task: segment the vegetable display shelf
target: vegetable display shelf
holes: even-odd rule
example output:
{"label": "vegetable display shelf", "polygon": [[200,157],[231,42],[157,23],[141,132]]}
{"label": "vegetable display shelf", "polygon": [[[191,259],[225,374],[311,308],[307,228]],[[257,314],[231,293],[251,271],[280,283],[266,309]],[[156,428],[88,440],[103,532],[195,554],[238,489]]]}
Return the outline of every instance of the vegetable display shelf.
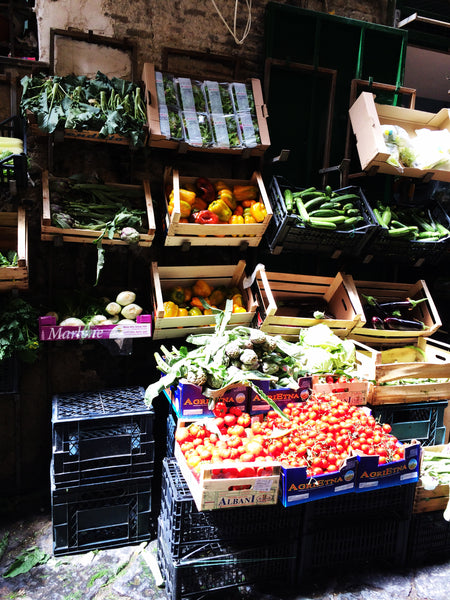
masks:
{"label": "vegetable display shelf", "polygon": [[[354,284],[359,295],[364,309],[364,323],[357,324],[351,332],[349,338],[371,346],[394,346],[414,344],[422,337],[430,337],[441,327],[442,323],[425,280],[418,280],[415,284],[403,283],[354,280]],[[380,303],[389,303],[402,301],[427,299],[418,304],[408,313],[412,319],[416,319],[424,324],[424,329],[412,329],[405,326],[401,329],[377,329],[370,326],[372,321],[365,298],[372,296]]]}
{"label": "vegetable display shelf", "polygon": [[446,428],[444,425],[444,412],[448,405],[448,401],[437,401],[435,402],[423,402],[399,405],[399,404],[392,405],[372,406],[372,413],[374,417],[384,423],[389,423],[392,427],[392,432],[400,441],[405,442],[416,440],[420,442],[422,446],[433,446],[441,444],[445,441]]}
{"label": "vegetable display shelf", "polygon": [[39,339],[42,341],[53,341],[92,340],[101,340],[105,339],[118,340],[133,338],[151,337],[151,333],[152,319],[151,315],[137,315],[135,323],[115,324],[111,325],[83,326],[67,326],[57,325],[55,316],[47,316],[39,317]]}
{"label": "vegetable display shelf", "polygon": [[215,81],[199,81],[185,77],[179,78],[167,73],[156,71],[153,63],[144,63],[142,75],[147,101],[147,119],[149,130],[148,144],[153,147],[174,149],[183,152],[187,150],[204,152],[250,156],[262,156],[270,145],[270,140],[267,122],[267,109],[264,103],[261,82],[255,77],[245,82],[223,83]]}
{"label": "vegetable display shelf", "polygon": [[154,470],[155,444],[153,432],[154,414],[144,403],[144,389],[138,387],[109,389],[96,392],[55,395],[52,400],[52,466],[54,486],[57,490],[91,486],[101,483],[121,482],[128,478],[138,482],[150,484]]}
{"label": "vegetable display shelf", "polygon": [[[12,116],[0,122],[0,135],[4,145],[0,145],[0,186],[12,185],[14,182],[17,188],[24,189],[27,185],[28,174],[27,167],[27,142],[25,133],[24,120],[17,116]],[[14,146],[10,149],[8,142],[8,137]],[[4,156],[2,151],[10,151],[10,153],[6,152]]]}
{"label": "vegetable display shelf", "polygon": [[299,192],[303,189],[289,184],[283,177],[275,176],[271,181],[269,188],[269,196],[273,209],[273,215],[266,234],[267,241],[273,254],[278,254],[284,251],[303,252],[315,252],[333,258],[340,256],[341,254],[354,257],[359,256],[370,242],[377,229],[377,223],[373,212],[360,187],[351,186],[335,190],[335,194],[343,196],[351,193],[360,197],[352,201],[354,208],[364,220],[352,228],[344,230],[338,226],[334,229],[323,227],[314,227],[303,223],[297,215],[288,212],[284,197],[285,192],[288,188],[294,193]]}
{"label": "vegetable display shelf", "polygon": [[[415,514],[432,512],[438,514],[444,512],[449,502],[450,496],[450,487],[448,483],[438,483],[439,479],[439,467],[436,472],[438,477],[437,482],[433,481],[433,486],[436,482],[438,484],[432,489],[427,489],[421,477],[418,482],[416,487],[414,500],[413,513]],[[425,456],[430,457],[434,454],[444,455],[444,460],[442,465],[445,477],[446,466],[445,465],[448,460],[449,444],[439,444],[426,446],[422,458],[422,472],[426,474],[428,470],[423,466],[425,461],[429,464]],[[438,467],[440,461],[436,460],[436,467]]]}
{"label": "vegetable display shelf", "polygon": [[[266,272],[263,265],[257,265],[253,275],[251,288],[257,300],[258,306],[256,317],[258,325],[262,331],[272,335],[280,335],[289,341],[297,341],[301,327],[310,327],[319,323],[325,323],[338,337],[347,337],[356,325],[364,321],[362,305],[351,276],[339,272],[334,278],[286,273]],[[316,318],[313,314],[316,310],[324,313],[324,318]]]}
{"label": "vegetable display shelf", "polygon": [[6,255],[10,253],[17,253],[17,263],[10,266],[0,266],[0,292],[15,289],[28,289],[29,285],[28,258],[28,220],[24,207],[18,207],[17,212],[0,212],[0,253]]}
{"label": "vegetable display shelf", "polygon": [[374,382],[370,401],[370,405],[401,404],[445,400],[450,399],[450,346],[441,341],[430,338],[421,337],[416,339],[415,346],[402,346],[379,350],[355,341],[357,351],[366,356],[368,360],[364,360],[364,376]]}
{"label": "vegetable display shelf", "polygon": [[242,287],[245,277],[245,261],[241,260],[235,265],[174,266],[166,267],[159,265],[154,261],[151,265],[152,295],[153,309],[153,339],[158,339],[186,337],[190,334],[207,333],[213,333],[216,324],[214,315],[165,316],[164,302],[169,299],[171,291],[174,287],[191,288],[197,280],[203,280],[214,288],[221,286],[232,288],[237,287],[242,293],[243,305],[247,312],[233,313],[230,318],[229,326],[234,327],[238,325],[250,326],[255,314],[257,304],[250,289]]}
{"label": "vegetable display shelf", "polygon": [[[41,240],[46,241],[51,241],[57,239],[61,239],[65,242],[92,243],[96,240],[102,232],[102,229],[86,229],[66,228],[58,227],[53,224],[51,186],[53,181],[65,183],[66,180],[49,176],[48,172],[44,171],[42,175],[42,189],[43,199],[41,229]],[[119,195],[121,191],[125,194],[129,191],[134,192],[142,190],[142,204],[135,206],[145,213],[145,221],[146,232],[140,232],[140,237],[137,243],[139,246],[148,247],[152,245],[156,230],[152,197],[148,180],[143,180],[142,186],[126,185],[113,183],[104,185],[114,189]],[[115,245],[128,245],[129,243],[121,239],[120,230],[114,232],[112,236],[106,235],[102,238],[102,244]]]}
{"label": "vegetable display shelf", "polygon": [[[167,192],[165,199],[166,212],[163,225],[165,233],[165,246],[225,246],[256,247],[260,244],[272,217],[272,209],[261,174],[255,170],[250,180],[222,179],[220,181],[232,189],[237,185],[257,187],[257,200],[263,204],[266,212],[262,221],[245,224],[232,224],[227,222],[202,224],[181,221],[180,189],[184,187],[190,188],[197,182],[198,177],[180,176],[178,169],[167,169],[165,173],[164,189],[173,190],[174,202],[172,214],[169,214],[169,201]],[[215,178],[211,178],[210,181],[214,186],[219,180]]]}
{"label": "vegetable display shelf", "polygon": [[[401,127],[412,141],[416,138],[418,130],[429,130],[433,132],[441,132],[445,135],[450,133],[450,109],[442,108],[437,114],[395,106],[379,104],[375,103],[374,94],[367,92],[362,92],[349,110],[350,121],[357,141],[357,149],[362,169],[369,174],[374,173],[382,173],[397,176],[425,179],[430,179],[450,182],[450,163],[448,162],[440,166],[426,168],[407,167],[401,168],[387,162],[391,154],[386,144],[382,126],[388,125]],[[437,140],[432,142],[431,160],[433,159],[441,146]]]}

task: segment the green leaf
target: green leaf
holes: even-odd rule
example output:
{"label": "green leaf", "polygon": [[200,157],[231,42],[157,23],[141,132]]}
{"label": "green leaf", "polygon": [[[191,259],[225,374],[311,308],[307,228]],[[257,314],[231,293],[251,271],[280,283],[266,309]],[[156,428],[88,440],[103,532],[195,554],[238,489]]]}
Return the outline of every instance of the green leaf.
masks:
{"label": "green leaf", "polygon": [[50,558],[46,553],[36,546],[35,546],[23,551],[13,562],[3,575],[4,578],[14,577],[28,572],[34,567],[41,564],[45,564]]}

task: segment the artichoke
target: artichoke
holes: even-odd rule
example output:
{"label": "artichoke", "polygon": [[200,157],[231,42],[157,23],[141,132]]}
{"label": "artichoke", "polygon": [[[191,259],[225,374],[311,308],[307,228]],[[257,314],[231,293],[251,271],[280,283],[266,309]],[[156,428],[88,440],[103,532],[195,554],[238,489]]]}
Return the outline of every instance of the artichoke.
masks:
{"label": "artichoke", "polygon": [[140,239],[140,235],[138,231],[134,228],[132,227],[125,227],[121,230],[120,235],[120,239],[125,242],[129,244],[136,244],[138,243]]}

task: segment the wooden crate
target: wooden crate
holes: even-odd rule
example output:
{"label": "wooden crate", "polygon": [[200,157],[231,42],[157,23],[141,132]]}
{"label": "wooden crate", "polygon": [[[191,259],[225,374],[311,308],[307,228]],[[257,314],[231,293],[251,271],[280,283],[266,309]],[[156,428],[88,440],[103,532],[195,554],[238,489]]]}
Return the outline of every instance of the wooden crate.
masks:
{"label": "wooden crate", "polygon": [[28,289],[29,285],[28,278],[28,223],[26,213],[24,207],[19,207],[17,212],[0,212],[0,252],[11,250],[17,252],[18,258],[18,265],[13,267],[7,266],[0,266],[0,291],[4,291],[14,289]]}
{"label": "wooden crate", "polygon": [[[335,277],[324,277],[286,273],[266,272],[263,266],[259,265],[255,271],[252,287],[258,303],[258,325],[262,331],[272,335],[280,335],[288,341],[298,341],[301,328],[310,327],[319,323],[324,323],[337,335],[341,337],[347,337],[356,324],[363,322],[364,317],[362,307],[351,276],[339,272]],[[280,307],[280,303],[288,301],[294,305],[296,299],[300,300],[306,297],[315,297],[327,303],[328,310],[335,318],[316,319],[312,317],[304,317],[297,314],[298,310]]]}
{"label": "wooden crate", "polygon": [[[90,243],[97,239],[101,232],[84,229],[65,229],[52,225],[50,204],[49,175],[45,170],[42,175],[42,181],[43,203],[41,225],[41,240],[47,241],[51,241],[55,239],[61,239],[65,242]],[[148,229],[146,233],[141,233],[138,245],[147,247],[152,245],[156,230],[153,206],[149,182],[145,179],[142,183],[143,199],[143,209],[145,207],[147,213]],[[115,245],[129,245],[120,239],[119,233],[115,233],[113,238],[109,239],[106,235],[102,240],[102,244]],[[127,190],[134,189],[138,189],[138,186],[127,185],[112,183],[107,184],[119,189]]]}
{"label": "wooden crate", "polygon": [[153,306],[153,339],[159,339],[185,337],[191,334],[206,333],[213,333],[215,326],[215,320],[213,315],[205,315],[181,317],[164,317],[164,310],[163,303],[169,290],[175,286],[190,287],[200,278],[206,281],[212,286],[236,286],[242,290],[244,306],[248,309],[246,313],[236,313],[231,315],[229,327],[240,325],[249,326],[256,312],[257,304],[249,288],[243,289],[243,281],[245,277],[245,261],[241,260],[237,265],[192,266],[174,267],[162,267],[153,262],[151,266]]}
{"label": "wooden crate", "polygon": [[[365,376],[374,382],[371,400],[372,405],[412,403],[450,399],[450,346],[440,341],[422,337],[417,339],[416,345],[420,350],[416,352],[418,361],[392,362],[384,362],[383,351],[371,348],[356,341],[356,346],[361,354],[365,354],[370,359],[365,361],[364,366]],[[448,381],[398,385],[379,385],[391,381],[410,378],[431,379],[448,379]],[[404,353],[407,359],[414,352],[407,349]],[[385,352],[392,352],[391,348]],[[397,358],[401,359],[400,352]],[[426,353],[424,359],[422,352]]]}
{"label": "wooden crate", "polygon": [[264,104],[261,83],[259,79],[253,78],[249,80],[252,86],[252,90],[254,99],[259,132],[261,143],[254,147],[243,147],[237,148],[193,146],[187,144],[187,142],[169,139],[161,132],[159,110],[155,71],[155,66],[151,63],[144,63],[142,75],[142,79],[145,87],[145,96],[147,103],[147,119],[149,130],[148,142],[150,146],[162,148],[177,149],[184,152],[187,148],[193,151],[198,151],[211,153],[232,154],[238,154],[254,156],[263,156],[270,145],[270,139],[267,121],[268,115],[266,105]]}
{"label": "wooden crate", "polygon": [[[255,171],[250,180],[219,179],[231,187],[235,185],[256,185],[259,191],[259,201],[263,202],[267,212],[263,222],[243,225],[234,225],[226,223],[220,224],[212,224],[184,223],[180,222],[180,195],[179,191],[183,186],[195,184],[197,177],[181,177],[177,169],[167,169],[165,175],[166,204],[165,227],[166,233],[165,246],[245,246],[254,247],[259,245],[272,217],[272,210],[261,174]],[[174,192],[174,209],[171,216],[168,211],[168,194],[172,188]],[[213,178],[209,179],[213,184],[220,180]]]}
{"label": "wooden crate", "polygon": [[[439,511],[443,512],[446,508],[449,500],[449,485],[439,485],[432,490],[426,490],[423,486],[420,478],[416,487],[413,509],[413,513],[418,513]],[[429,446],[424,449],[424,452],[436,453],[440,453],[444,450],[448,449],[448,444],[441,444],[443,445]],[[423,459],[423,452],[422,454],[422,461]]]}
{"label": "wooden crate", "polygon": [[367,318],[364,318],[364,324],[359,323],[352,331],[349,337],[370,346],[403,345],[414,344],[422,337],[429,337],[441,327],[442,323],[431,295],[424,280],[419,280],[413,284],[356,280],[354,283],[363,305],[364,301],[363,296],[373,296],[380,302],[391,302],[410,298],[416,300],[427,297],[427,301],[419,304],[411,311],[411,317],[416,318],[423,322],[426,326],[426,330],[414,331],[390,330],[380,330],[374,329],[367,325]]}
{"label": "wooden crate", "polygon": [[373,173],[377,172],[416,178],[425,178],[450,182],[450,165],[426,170],[408,167],[401,171],[385,161],[391,156],[383,137],[382,125],[396,125],[402,127],[408,134],[410,138],[416,137],[416,130],[425,128],[432,130],[450,130],[450,109],[442,108],[437,114],[397,106],[378,104],[374,102],[374,94],[368,92],[362,92],[349,111],[350,120],[357,142],[357,149],[363,171]]}

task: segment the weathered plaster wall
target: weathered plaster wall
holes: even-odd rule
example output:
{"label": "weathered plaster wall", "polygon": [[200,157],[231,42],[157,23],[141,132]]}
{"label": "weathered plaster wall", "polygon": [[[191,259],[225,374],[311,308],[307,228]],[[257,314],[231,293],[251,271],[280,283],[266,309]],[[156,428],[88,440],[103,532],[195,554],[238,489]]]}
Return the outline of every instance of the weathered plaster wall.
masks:
{"label": "weathered plaster wall", "polygon": [[[236,43],[210,0],[136,0],[132,2],[122,2],[115,0],[36,0],[36,9],[39,31],[40,61],[49,61],[50,28],[72,28],[100,35],[133,41],[137,47],[137,73],[140,73],[144,62],[160,64],[162,47],[172,47],[239,57],[244,63],[244,76],[251,74],[261,75],[263,48],[265,7],[269,0],[253,0],[251,4],[251,25],[249,33],[242,45]],[[280,4],[287,4],[301,8],[320,11],[381,24],[388,24],[390,0],[356,0],[350,4],[344,0],[280,0]],[[246,27],[248,14],[247,3],[242,0],[237,0],[236,34],[238,38],[242,37]],[[226,22],[233,30],[234,0],[217,0],[216,4],[221,11]],[[99,56],[91,53],[90,58],[96,61]]]}

